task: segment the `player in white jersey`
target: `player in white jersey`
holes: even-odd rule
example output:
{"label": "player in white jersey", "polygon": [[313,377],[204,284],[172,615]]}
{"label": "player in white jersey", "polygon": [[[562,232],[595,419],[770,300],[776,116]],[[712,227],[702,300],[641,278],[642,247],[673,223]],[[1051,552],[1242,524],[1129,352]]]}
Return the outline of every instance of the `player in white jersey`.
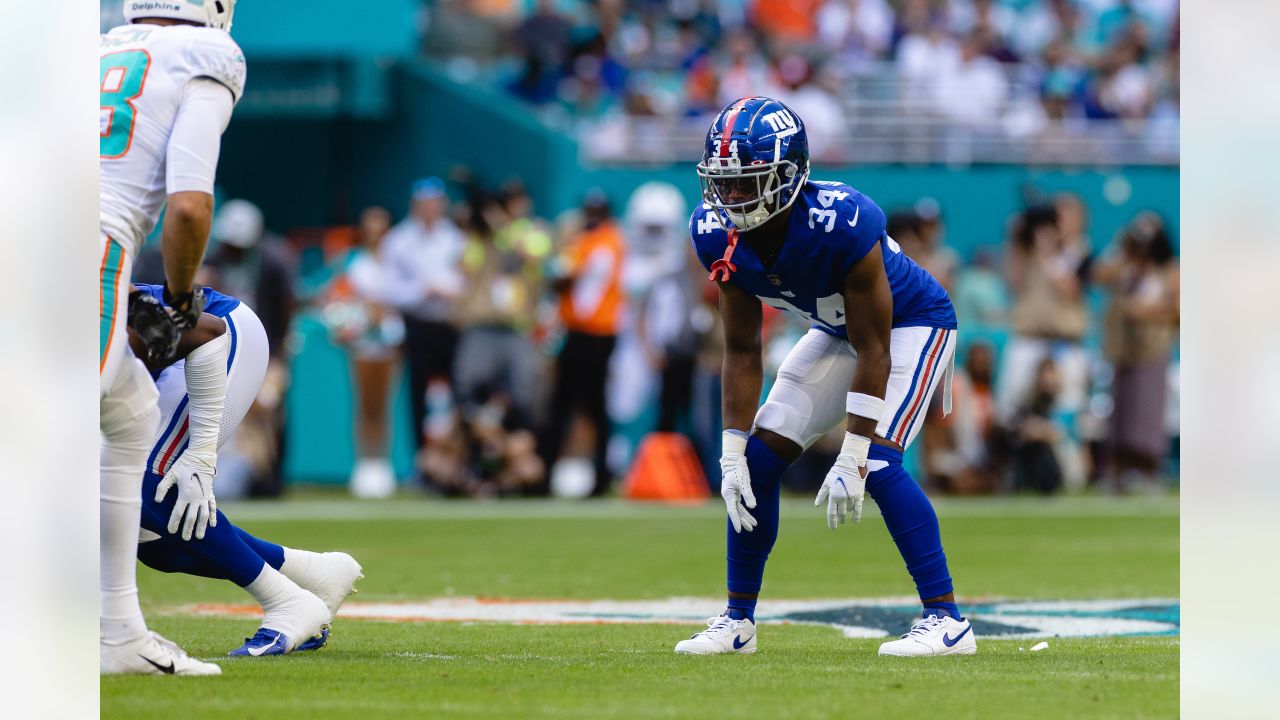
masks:
{"label": "player in white jersey", "polygon": [[229,33],[235,0],[125,0],[123,13],[128,23],[101,36],[100,45],[100,471],[100,668],[103,673],[219,675],[218,666],[191,659],[179,647],[148,630],[138,603],[135,554],[139,528],[141,482],[150,445],[158,425],[157,389],[144,366],[132,353],[126,338],[127,297],[133,260],[167,204],[162,240],[166,280],[164,295],[174,343],[148,351],[172,354],[178,331],[195,325],[204,302],[193,281],[208,239],[212,210],[212,188],[222,133],[243,90],[246,63]]}

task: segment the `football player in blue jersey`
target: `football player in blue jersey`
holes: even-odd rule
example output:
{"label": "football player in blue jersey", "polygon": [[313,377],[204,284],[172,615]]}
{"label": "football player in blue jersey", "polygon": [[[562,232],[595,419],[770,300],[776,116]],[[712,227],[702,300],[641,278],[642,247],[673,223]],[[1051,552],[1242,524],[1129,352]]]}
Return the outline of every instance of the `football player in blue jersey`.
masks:
{"label": "football player in blue jersey", "polygon": [[[737,100],[720,112],[709,128],[698,172],[704,201],[691,217],[690,232],[697,255],[718,284],[725,339],[723,378],[722,494],[728,509],[727,552],[728,608],[702,631],[675,646],[678,654],[754,653],[758,644],[754,613],[766,563],[778,533],[780,481],[785,470],[813,442],[843,421],[846,431],[840,454],[823,483],[814,505],[825,505],[829,528],[861,519],[864,491],[872,495],[914,581],[924,610],[905,635],[880,645],[880,655],[932,656],[976,653],[973,630],[956,605],[936,515],[928,498],[902,465],[903,452],[917,434],[935,389],[951,376],[957,323],[949,297],[934,279],[904,254],[885,230],[885,215],[870,198],[842,183],[810,180],[806,131],[800,118],[782,103],[762,96]],[[763,380],[761,349],[762,303],[795,313],[812,327],[789,353],[763,406],[757,407]],[[944,409],[949,412],[949,387],[945,388]]]}
{"label": "football player in blue jersey", "polygon": [[267,336],[255,312],[235,298],[204,288],[205,307],[195,326],[178,337],[177,352],[154,353],[144,316],[167,312],[162,305],[163,286],[136,285],[130,295],[130,343],[139,358],[174,357],[178,359],[165,367],[149,367],[156,379],[162,421],[147,462],[143,486],[138,558],[152,569],[229,580],[246,590],[264,610],[260,629],[230,655],[259,656],[318,649],[328,641],[330,621],[362,575],[360,565],[346,552],[317,553],[285,547],[257,538],[233,525],[217,508],[213,491],[218,449],[232,435],[260,390],[268,360]]}

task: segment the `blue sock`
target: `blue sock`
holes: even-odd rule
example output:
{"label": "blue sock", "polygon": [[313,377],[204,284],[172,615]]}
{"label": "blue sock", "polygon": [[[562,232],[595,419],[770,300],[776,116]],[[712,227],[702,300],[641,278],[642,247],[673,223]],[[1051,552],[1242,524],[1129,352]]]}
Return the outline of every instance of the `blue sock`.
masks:
{"label": "blue sock", "polygon": [[957,604],[953,602],[939,602],[935,601],[924,605],[922,617],[931,615],[948,616],[958,620],[963,620],[960,614],[959,609]]}
{"label": "blue sock", "polygon": [[177,547],[175,541],[163,536],[162,539],[139,543],[137,555],[139,560],[148,567],[161,572],[186,574],[225,580],[224,576],[216,570],[211,573],[202,572],[205,568],[204,563],[196,556]]}
{"label": "blue sock", "polygon": [[[765,564],[776,541],[778,532],[781,479],[787,465],[760,440],[754,435],[747,440],[746,456],[757,506],[749,511],[757,521],[757,526],[750,532],[735,533],[731,523],[727,519],[727,587],[730,592],[755,595],[760,592]],[[728,615],[737,619],[753,619],[757,600],[735,599],[728,600]]]}
{"label": "blue sock", "polygon": [[236,531],[242,540],[250,547],[269,565],[274,569],[280,570],[284,562],[284,548],[279,545],[257,538],[241,528],[235,527]]}
{"label": "blue sock", "polygon": [[212,578],[229,580],[244,588],[256,579],[265,565],[263,558],[243,541],[230,521],[219,510],[217,526],[209,525],[203,539],[183,540],[180,535],[170,535],[166,527],[177,496],[176,489],[171,489],[162,503],[156,503],[153,498],[161,478],[148,471],[143,484],[141,523],[143,528],[160,535],[159,539],[139,544],[138,557],[147,566],[163,572],[178,572]]}
{"label": "blue sock", "polygon": [[[923,600],[952,593],[953,587],[942,545],[937,516],[927,496],[902,465],[902,453],[884,446],[872,444],[868,460],[888,462],[887,466],[870,472],[867,483],[867,491],[878,505],[887,527],[915,583],[919,597]],[[943,608],[955,618],[960,619],[958,607],[953,603],[936,603],[929,603],[929,608]]]}

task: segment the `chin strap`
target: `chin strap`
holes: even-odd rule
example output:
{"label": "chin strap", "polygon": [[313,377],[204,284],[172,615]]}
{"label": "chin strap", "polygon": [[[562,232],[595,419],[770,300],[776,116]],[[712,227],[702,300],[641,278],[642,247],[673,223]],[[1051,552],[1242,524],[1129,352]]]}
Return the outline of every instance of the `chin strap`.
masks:
{"label": "chin strap", "polygon": [[725,282],[729,280],[731,273],[736,271],[736,265],[732,263],[731,259],[738,241],[738,229],[733,228],[728,230],[728,244],[723,257],[712,264],[708,280],[712,281]]}

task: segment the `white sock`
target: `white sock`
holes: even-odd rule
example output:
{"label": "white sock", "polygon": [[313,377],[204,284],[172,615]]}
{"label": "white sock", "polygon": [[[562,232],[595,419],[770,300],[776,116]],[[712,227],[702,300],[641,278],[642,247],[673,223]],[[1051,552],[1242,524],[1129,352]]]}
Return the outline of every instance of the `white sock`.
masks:
{"label": "white sock", "polygon": [[314,552],[283,547],[284,560],[279,571],[299,584],[305,586],[312,584],[312,561],[320,555]]}
{"label": "white sock", "polygon": [[114,427],[105,429],[100,450],[100,639],[105,645],[121,645],[147,634],[147,627],[140,608],[136,583],[137,547],[139,537],[142,481],[148,451],[159,417],[159,410],[153,405],[141,415],[113,423]]}
{"label": "white sock", "polygon": [[[132,501],[126,500],[123,495],[100,494],[100,639],[103,644],[120,645],[136,639],[148,632],[140,607],[136,583],[137,541],[141,505],[140,498],[140,481],[134,490]],[[125,560],[121,545],[128,548],[127,563]],[[140,473],[134,477],[141,481]],[[107,484],[104,472],[103,485]]]}
{"label": "white sock", "polygon": [[245,588],[255,599],[264,611],[263,627],[282,632],[290,632],[293,628],[278,626],[281,610],[305,591],[283,574],[264,562],[263,568],[258,577]]}

